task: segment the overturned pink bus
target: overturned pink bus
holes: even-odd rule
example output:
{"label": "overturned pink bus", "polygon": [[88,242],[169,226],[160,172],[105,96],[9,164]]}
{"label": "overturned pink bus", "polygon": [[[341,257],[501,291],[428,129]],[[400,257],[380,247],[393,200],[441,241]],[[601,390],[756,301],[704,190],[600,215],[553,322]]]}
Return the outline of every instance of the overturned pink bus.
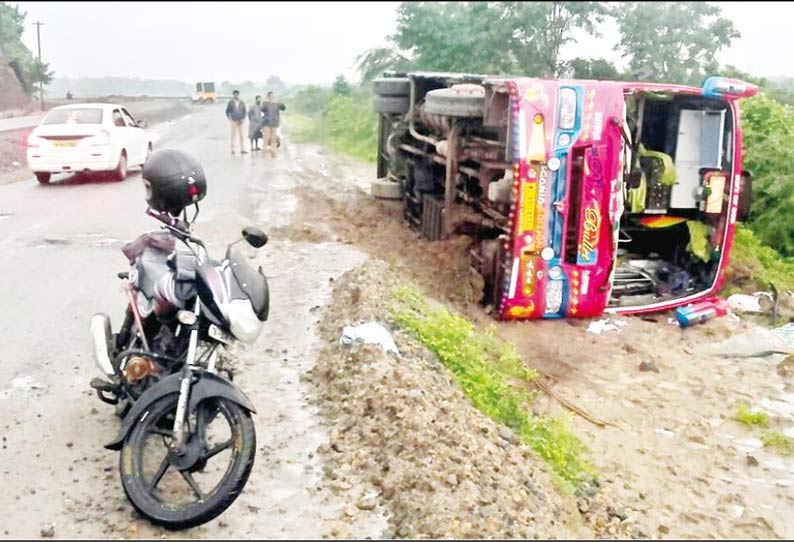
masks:
{"label": "overturned pink bus", "polygon": [[729,258],[736,223],[749,213],[751,176],[742,169],[742,139],[737,99],[757,93],[755,85],[720,77],[709,78],[702,88],[676,85],[607,81],[506,78],[444,73],[387,74],[375,82],[375,107],[380,119],[377,186],[379,193],[402,198],[406,220],[430,241],[461,234],[470,236],[471,270],[482,291],[482,301],[501,319],[591,317],[607,312],[638,313],[667,310],[712,296],[720,287]]}

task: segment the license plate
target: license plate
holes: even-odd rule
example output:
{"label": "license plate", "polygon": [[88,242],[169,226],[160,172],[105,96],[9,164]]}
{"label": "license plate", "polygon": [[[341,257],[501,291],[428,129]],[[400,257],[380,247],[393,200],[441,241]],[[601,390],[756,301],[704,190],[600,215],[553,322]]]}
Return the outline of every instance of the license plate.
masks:
{"label": "license plate", "polygon": [[72,141],[55,141],[54,144],[55,147],[76,147],[76,142]]}
{"label": "license plate", "polygon": [[232,341],[232,337],[213,324],[211,324],[208,329],[208,333],[210,337],[218,341],[229,345]]}

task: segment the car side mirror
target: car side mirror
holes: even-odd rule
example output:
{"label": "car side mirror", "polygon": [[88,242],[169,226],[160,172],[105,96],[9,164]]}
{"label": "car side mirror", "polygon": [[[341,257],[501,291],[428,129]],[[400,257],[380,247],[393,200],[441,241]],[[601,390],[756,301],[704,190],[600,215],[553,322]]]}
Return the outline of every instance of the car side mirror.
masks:
{"label": "car side mirror", "polygon": [[260,248],[268,242],[268,238],[266,234],[259,229],[252,226],[248,226],[242,230],[242,234],[244,238],[248,243],[250,245],[255,248]]}
{"label": "car side mirror", "polygon": [[136,124],[136,126],[143,129],[147,127],[149,125],[143,120],[137,120],[135,124]]}

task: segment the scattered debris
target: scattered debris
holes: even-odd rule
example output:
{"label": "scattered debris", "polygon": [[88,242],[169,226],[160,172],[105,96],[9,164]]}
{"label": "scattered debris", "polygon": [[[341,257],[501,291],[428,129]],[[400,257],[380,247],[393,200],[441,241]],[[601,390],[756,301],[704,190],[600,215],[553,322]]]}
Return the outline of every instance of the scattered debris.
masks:
{"label": "scattered debris", "polygon": [[717,317],[726,316],[729,312],[729,306],[726,300],[718,298],[712,298],[693,304],[681,307],[675,310],[675,316],[679,326],[683,328],[696,324],[700,324]]}
{"label": "scattered debris", "polygon": [[368,344],[378,344],[387,352],[393,353],[399,356],[399,352],[392,336],[383,326],[375,322],[369,322],[355,327],[347,326],[344,329],[340,340],[341,344],[349,345],[358,340]]}
{"label": "scattered debris", "polygon": [[761,312],[760,298],[756,295],[738,294],[733,294],[727,298],[728,306],[733,310],[741,312]]}
{"label": "scattered debris", "polygon": [[586,331],[589,333],[600,334],[604,332],[613,331],[621,332],[621,328],[627,325],[628,322],[621,320],[610,318],[605,319],[590,323]]}
{"label": "scattered debris", "polygon": [[772,330],[774,334],[785,342],[787,346],[794,348],[794,321]]}
{"label": "scattered debris", "polygon": [[639,370],[643,372],[653,372],[658,373],[660,372],[657,366],[652,362],[650,362],[642,361],[639,366]]}

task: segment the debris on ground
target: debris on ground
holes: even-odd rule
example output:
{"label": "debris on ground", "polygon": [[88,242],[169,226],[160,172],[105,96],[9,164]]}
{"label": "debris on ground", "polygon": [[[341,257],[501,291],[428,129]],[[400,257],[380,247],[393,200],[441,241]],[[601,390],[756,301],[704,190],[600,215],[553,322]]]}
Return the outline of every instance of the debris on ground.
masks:
{"label": "debris on ground", "polygon": [[594,322],[591,322],[586,331],[589,333],[598,334],[614,331],[621,332],[621,328],[627,325],[629,323],[622,320],[611,318],[608,318]]}
{"label": "debris on ground", "polygon": [[788,346],[794,348],[794,322],[791,322],[780,327],[773,329],[772,332],[783,342]]}
{"label": "debris on ground", "polygon": [[699,324],[718,317],[726,316],[729,312],[729,306],[726,300],[718,298],[712,298],[700,302],[677,308],[674,313],[680,327],[688,327],[692,325]]}
{"label": "debris on ground", "polygon": [[639,370],[643,372],[653,372],[658,373],[660,372],[658,368],[655,363],[652,362],[642,361],[639,366]]}
{"label": "debris on ground", "polygon": [[382,325],[372,321],[356,326],[346,326],[343,330],[340,340],[341,344],[348,345],[352,344],[358,340],[366,344],[375,344],[379,345],[387,352],[393,353],[399,356],[399,352],[395,343],[390,333]]}
{"label": "debris on ground", "polygon": [[760,299],[756,296],[745,294],[733,294],[726,299],[731,309],[740,312],[761,312]]}

